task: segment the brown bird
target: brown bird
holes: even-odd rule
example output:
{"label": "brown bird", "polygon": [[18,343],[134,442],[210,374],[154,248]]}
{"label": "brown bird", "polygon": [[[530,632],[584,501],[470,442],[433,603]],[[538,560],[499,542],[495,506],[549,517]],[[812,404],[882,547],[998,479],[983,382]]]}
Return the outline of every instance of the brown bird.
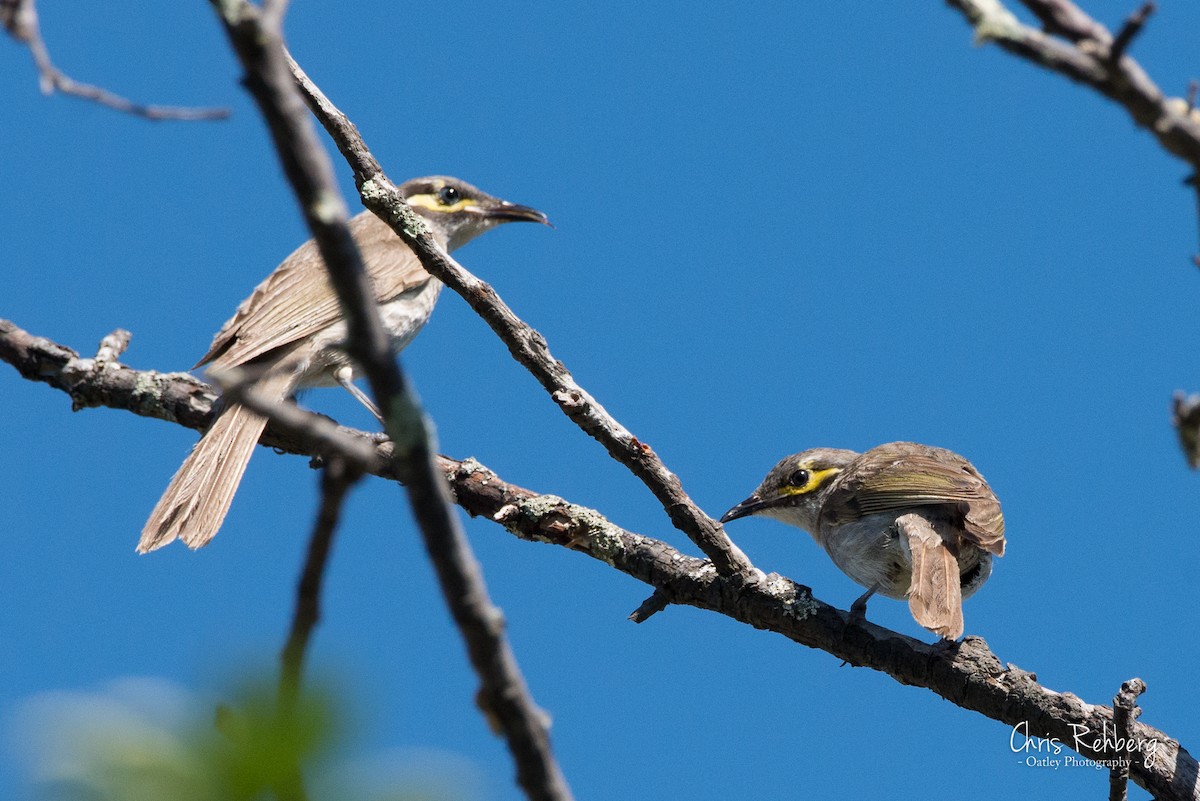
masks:
{"label": "brown bird", "polygon": [[[246,367],[257,371],[256,390],[278,402],[307,387],[341,385],[379,416],[371,401],[354,384],[355,368],[342,348],[347,333],[340,306],[315,243],[310,239],[293,252],[256,288],[214,338],[210,348],[197,365],[223,369]],[[205,545],[218,531],[267,420],[237,404],[223,410],[181,466],[146,522],[137,550],[144,553],[162,547],[178,537],[193,549]],[[423,269],[412,250],[370,211],[361,212],[348,223],[360,250],[394,352],[402,350],[427,322],[443,284]],[[461,180],[441,175],[410,180],[400,187],[400,193],[428,224],[436,243],[449,252],[501,223],[516,221],[548,223],[542,212],[496,198]]]}
{"label": "brown bird", "polygon": [[1004,525],[999,502],[981,474],[966,459],[946,449],[904,442],[881,445],[860,454],[849,450],[818,448],[786,457],[771,470],[755,492],[721,517],[722,523],[750,515],[768,516],[808,531],[844,573],[868,590],[850,608],[860,618],[875,591],[896,599],[908,598],[911,613],[919,624],[946,639],[957,639],[963,632],[962,600],[975,592],[991,575],[993,556],[1002,556],[1005,548]]}

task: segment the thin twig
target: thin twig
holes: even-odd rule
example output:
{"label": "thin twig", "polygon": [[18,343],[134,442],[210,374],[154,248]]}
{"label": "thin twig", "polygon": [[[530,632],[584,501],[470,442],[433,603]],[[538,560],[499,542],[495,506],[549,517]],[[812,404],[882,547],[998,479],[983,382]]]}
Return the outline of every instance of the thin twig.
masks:
{"label": "thin twig", "polygon": [[[297,723],[296,715],[299,708],[307,646],[320,617],[320,599],[323,580],[343,502],[349,490],[361,474],[355,469],[349,468],[344,460],[334,458],[327,463],[321,474],[321,498],[297,590],[292,623],[282,653],[278,705],[279,720],[285,730],[293,730]],[[281,801],[307,801],[309,796],[305,787],[303,766],[296,760],[291,764],[281,766],[276,791]]]}
{"label": "thin twig", "polygon": [[118,111],[156,121],[167,120],[193,121],[226,119],[232,114],[228,108],[202,108],[148,105],[139,104],[94,85],[75,81],[54,65],[41,35],[34,0],[1,0],[0,5],[0,22],[13,39],[24,44],[29,48],[38,72],[41,91],[47,95],[57,91],[67,95],[89,100]]}
{"label": "thin twig", "polygon": [[281,714],[286,718],[291,717],[299,698],[307,645],[320,617],[320,597],[323,578],[343,502],[349,490],[364,472],[379,469],[384,462],[369,442],[343,433],[327,418],[302,410],[294,405],[265,399],[249,378],[233,370],[214,372],[221,382],[225,403],[239,403],[280,425],[299,430],[320,449],[313,458],[322,457],[321,499],[297,590],[292,623],[281,657],[280,702]]}
{"label": "thin twig", "polygon": [[1141,31],[1151,15],[1156,11],[1156,5],[1153,1],[1149,0],[1129,16],[1114,38],[1110,50],[1109,57],[1110,63],[1119,61],[1135,38]]}
{"label": "thin twig", "polygon": [[[1070,693],[1052,691],[1039,684],[1033,674],[1001,661],[980,638],[969,637],[953,649],[935,647],[867,622],[851,625],[848,614],[813,598],[809,590],[777,575],[750,586],[720,577],[709,562],[684,555],[665,542],[618,528],[595,510],[513,485],[477,462],[438,457],[438,466],[454,491],[455,501],[470,514],[492,520],[523,540],[556,545],[587,556],[663,592],[672,602],[705,609],[833,655],[837,660],[883,672],[902,685],[925,688],[955,704],[1011,726],[1024,724],[1030,736],[1052,738],[1075,748],[1078,732],[1112,730],[1114,712],[1107,706],[1088,704]],[[74,351],[0,319],[0,361],[9,362],[28,380],[46,383],[70,395],[75,406],[108,406],[202,430],[210,424],[215,392],[189,374],[140,371],[116,363],[99,372]],[[330,421],[287,404],[274,404],[261,444],[285,452],[309,456],[362,458],[364,444],[376,449],[362,464],[370,473],[397,480],[390,441],[342,427],[329,437]],[[1159,799],[1200,799],[1196,784],[1200,765],[1177,741],[1161,731],[1134,720],[1131,730],[1139,752],[1149,757],[1132,762],[1129,777]],[[1080,753],[1095,760],[1108,758],[1104,753],[1081,746]]]}
{"label": "thin twig", "polygon": [[376,446],[370,442],[349,434],[330,419],[304,410],[291,403],[280,403],[266,398],[254,388],[253,380],[241,369],[210,369],[205,374],[222,389],[222,397],[226,403],[238,403],[267,418],[278,425],[292,431],[301,432],[303,437],[314,445],[313,457],[319,457],[328,454],[339,459],[348,460],[363,472],[377,473],[383,469],[382,461],[376,452]]}
{"label": "thin twig", "polygon": [[576,382],[564,364],[552,355],[544,336],[522,321],[491,287],[466,270],[433,242],[373,157],[355,127],[292,61],[293,75],[306,96],[309,105],[352,168],[365,205],[382,218],[415,251],[425,269],[464,298],[502,340],[516,360],[535,377],[559,407],[579,427],[602,444],[611,456],[631,470],[659,500],[674,525],[697,544],[723,575],[738,575],[744,580],[755,580],[757,574],[749,560],[726,535],[718,523],[702,511],[685,492],[677,476],[669,470],[649,445],[635,437]]}
{"label": "thin twig", "polygon": [[[288,731],[296,724],[308,644],[320,617],[320,602],[323,580],[344,499],[365,468],[378,467],[382,462],[368,442],[342,434],[331,420],[299,409],[293,404],[266,399],[256,388],[252,370],[208,371],[222,388],[223,403],[239,403],[271,419],[303,427],[307,436],[322,449],[321,498],[297,588],[292,622],[280,657],[281,667],[278,694],[278,712],[282,726]],[[281,765],[276,791],[282,801],[308,801],[301,764]]]}
{"label": "thin twig", "polygon": [[262,25],[264,29],[274,31],[282,31],[283,21],[286,15],[289,4],[289,0],[262,0],[261,4],[262,14]]}
{"label": "thin twig", "polygon": [[[1152,134],[1164,150],[1184,161],[1192,168],[1188,178],[1200,220],[1200,114],[1196,108],[1196,85],[1193,80],[1185,97],[1167,97],[1135,59],[1124,53],[1155,9],[1154,2],[1146,2],[1129,17],[1116,37],[1069,0],[1021,0],[1041,21],[1046,31],[1040,31],[1021,23],[1000,0],[946,0],[947,4],[961,12],[974,29],[977,42],[993,42],[1006,51],[1037,66],[1084,84],[1121,105],[1135,122]],[[1177,425],[1188,461],[1195,467],[1200,459],[1194,432]],[[1192,254],[1190,261],[1200,268],[1200,254]]]}
{"label": "thin twig", "polygon": [[1123,683],[1113,702],[1114,752],[1111,756],[1112,766],[1110,770],[1110,801],[1127,801],[1127,787],[1131,765],[1133,737],[1133,723],[1140,713],[1140,709],[1136,708],[1137,698],[1147,689],[1145,684],[1141,679],[1135,678]]}
{"label": "thin twig", "polygon": [[647,621],[651,617],[666,608],[671,603],[665,593],[657,589],[650,596],[646,598],[638,608],[628,616],[629,620],[635,623],[642,623]]}
{"label": "thin twig", "polygon": [[1113,62],[1108,57],[1114,37],[1109,31],[1068,0],[1022,0],[1046,26],[1046,32],[1025,25],[999,0],[946,0],[947,4],[959,11],[973,27],[977,41],[994,43],[1008,52],[1035,65],[1089,86],[1124,107],[1135,123],[1152,133],[1166,151],[1185,161],[1195,169],[1200,169],[1200,120],[1190,113],[1185,98],[1166,96],[1135,60],[1128,56]]}
{"label": "thin twig", "polygon": [[344,499],[361,474],[357,468],[349,467],[341,457],[327,460],[321,474],[321,499],[307,551],[305,563],[298,583],[293,619],[281,657],[280,708],[285,718],[291,717],[296,709],[302,683],[304,666],[308,642],[320,618],[320,599],[323,579]]}
{"label": "thin twig", "polygon": [[[1196,204],[1196,213],[1198,221],[1200,221],[1200,171],[1191,173],[1184,181],[1184,184],[1190,187],[1194,199]],[[1194,265],[1200,267],[1200,254],[1193,254],[1192,259]],[[1189,96],[1188,104],[1194,106],[1195,101],[1194,96]],[[1200,225],[1198,225],[1198,231],[1200,231]]]}
{"label": "thin twig", "polygon": [[131,341],[132,335],[128,330],[118,328],[106,335],[101,341],[94,359],[97,366],[102,366],[107,363],[117,361],[128,347]]}
{"label": "thin twig", "polygon": [[1182,451],[1193,469],[1200,468],[1200,395],[1189,395],[1178,390],[1172,398],[1172,424],[1176,431]]}
{"label": "thin twig", "polygon": [[1023,4],[1042,22],[1044,30],[1048,33],[1065,38],[1073,42],[1092,41],[1105,44],[1112,38],[1106,28],[1088,15],[1073,3],[1068,0],[1022,0]]}
{"label": "thin twig", "polygon": [[481,572],[451,505],[447,483],[434,463],[431,429],[391,352],[361,257],[349,232],[347,210],[337,190],[332,167],[316,137],[285,60],[280,25],[285,2],[274,2],[271,14],[263,14],[251,3],[215,0],[213,4],[246,71],[246,84],[265,117],[285,172],[299,200],[338,297],[349,334],[346,349],[366,375],[385,418],[385,429],[395,445],[393,465],[405,484],[414,513],[445,598],[467,646],[469,657],[480,679],[487,713],[503,732],[516,766],[518,783],[532,800],[565,801],[572,795],[552,753],[546,717],[532,699],[503,631],[502,616],[490,602]]}
{"label": "thin twig", "polygon": [[[294,731],[297,724],[296,715],[300,708],[301,687],[304,683],[304,664],[310,638],[320,619],[320,595],[338,522],[342,513],[342,503],[350,489],[362,474],[341,458],[334,458],[325,463],[325,469],[320,472],[320,504],[308,543],[304,567],[296,584],[296,601],[292,616],[292,625],[280,656],[280,696],[278,700],[278,714],[283,730]],[[305,788],[304,767],[297,759],[282,769],[275,789],[281,801],[308,801],[308,792]]]}

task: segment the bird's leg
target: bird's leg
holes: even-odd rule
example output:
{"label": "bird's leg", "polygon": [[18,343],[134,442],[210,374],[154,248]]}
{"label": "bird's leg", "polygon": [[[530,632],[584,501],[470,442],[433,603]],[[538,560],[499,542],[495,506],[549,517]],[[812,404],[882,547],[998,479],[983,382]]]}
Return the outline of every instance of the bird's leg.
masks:
{"label": "bird's leg", "polygon": [[349,365],[338,368],[333,374],[334,380],[364,406],[379,422],[383,423],[384,419],[378,408],[368,396],[352,382],[352,369]]}
{"label": "bird's leg", "polygon": [[866,611],[867,601],[879,590],[879,584],[874,584],[861,596],[854,601],[850,608],[850,615],[849,622],[854,623],[858,623],[864,620]]}

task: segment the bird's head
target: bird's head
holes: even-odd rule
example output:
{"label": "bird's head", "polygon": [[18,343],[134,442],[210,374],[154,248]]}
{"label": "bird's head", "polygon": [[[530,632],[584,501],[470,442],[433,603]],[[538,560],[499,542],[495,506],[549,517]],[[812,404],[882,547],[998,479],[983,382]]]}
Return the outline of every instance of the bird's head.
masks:
{"label": "bird's head", "polygon": [[721,523],[752,515],[767,516],[801,528],[815,535],[822,503],[836,476],[859,455],[855,451],[827,448],[814,448],[784,458],[771,469],[756,490],[748,497],[733,507],[720,518]]}
{"label": "bird's head", "polygon": [[448,252],[458,248],[477,236],[502,223],[519,221],[534,222],[549,225],[546,215],[538,210],[495,197],[462,180],[447,176],[430,176],[409,180],[399,187],[400,194],[429,224]]}

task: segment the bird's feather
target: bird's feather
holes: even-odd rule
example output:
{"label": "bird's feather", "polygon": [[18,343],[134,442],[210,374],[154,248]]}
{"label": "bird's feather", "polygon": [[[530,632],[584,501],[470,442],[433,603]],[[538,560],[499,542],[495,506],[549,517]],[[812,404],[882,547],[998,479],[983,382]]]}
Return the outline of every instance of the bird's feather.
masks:
{"label": "bird's feather", "polygon": [[896,524],[901,536],[907,539],[912,561],[912,578],[909,593],[909,606],[914,619],[923,627],[946,639],[956,640],[963,634],[964,625],[958,561],[946,544],[942,535],[922,515],[912,513],[900,516]]}
{"label": "bird's feather", "polygon": [[[236,313],[217,333],[208,351],[195,367],[207,364],[225,368],[243,365],[281,348],[301,341],[342,319],[340,306],[315,243],[310,239],[289,256],[239,307]],[[377,302],[384,303],[432,280],[410,248],[397,246],[395,233],[369,210],[350,219],[350,230],[364,257]]]}
{"label": "bird's feather", "polygon": [[836,487],[822,509],[822,521],[833,524],[866,515],[931,506],[943,507],[955,517],[960,517],[965,539],[998,556],[1003,556],[1005,546],[1003,518],[998,500],[985,480],[968,461],[948,450],[911,443],[898,442],[880,446],[862,454],[841,473]]}

